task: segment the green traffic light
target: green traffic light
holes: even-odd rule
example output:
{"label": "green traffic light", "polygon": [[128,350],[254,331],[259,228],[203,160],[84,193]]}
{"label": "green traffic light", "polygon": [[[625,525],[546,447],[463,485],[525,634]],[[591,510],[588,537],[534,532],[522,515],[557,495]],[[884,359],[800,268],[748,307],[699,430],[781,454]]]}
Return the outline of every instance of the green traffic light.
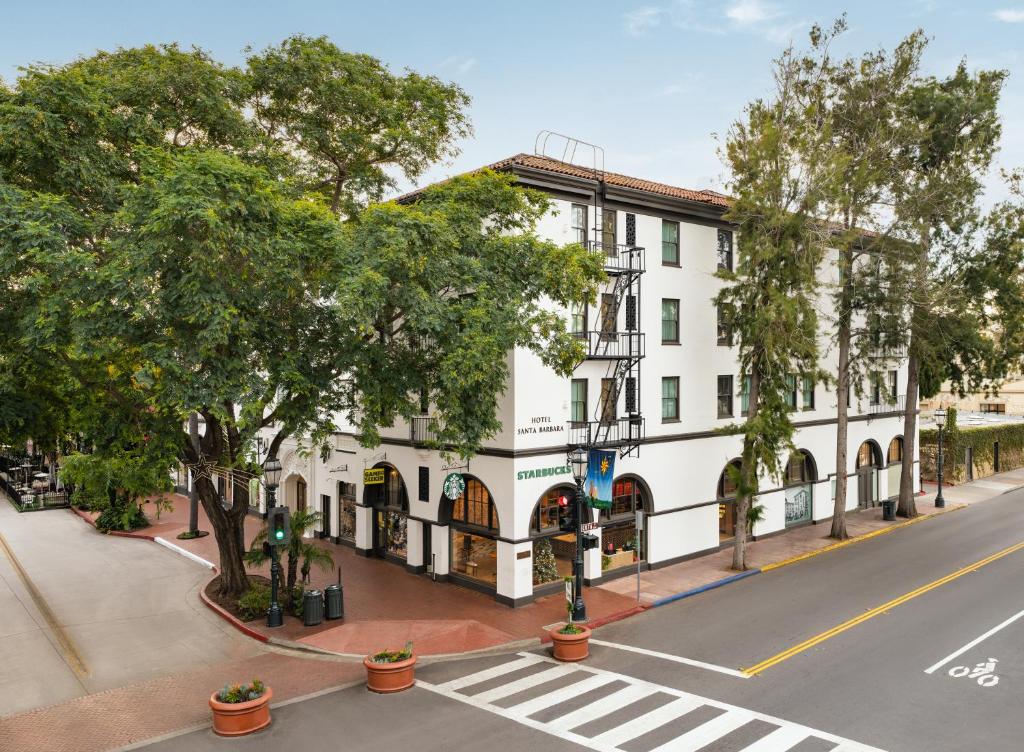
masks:
{"label": "green traffic light", "polygon": [[283,539],[284,535],[284,531],[282,530],[278,530],[276,531],[275,532],[275,536],[277,540],[279,540]]}

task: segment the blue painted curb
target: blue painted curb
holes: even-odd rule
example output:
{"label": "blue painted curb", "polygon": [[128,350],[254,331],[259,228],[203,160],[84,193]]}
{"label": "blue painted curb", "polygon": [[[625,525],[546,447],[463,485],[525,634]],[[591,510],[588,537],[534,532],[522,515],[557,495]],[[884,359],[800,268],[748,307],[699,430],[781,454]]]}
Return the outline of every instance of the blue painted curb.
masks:
{"label": "blue painted curb", "polygon": [[756,568],[709,583],[695,588],[658,599],[651,604],[652,608],[664,605],[710,590],[715,589],[730,583],[761,573],[761,568]]}

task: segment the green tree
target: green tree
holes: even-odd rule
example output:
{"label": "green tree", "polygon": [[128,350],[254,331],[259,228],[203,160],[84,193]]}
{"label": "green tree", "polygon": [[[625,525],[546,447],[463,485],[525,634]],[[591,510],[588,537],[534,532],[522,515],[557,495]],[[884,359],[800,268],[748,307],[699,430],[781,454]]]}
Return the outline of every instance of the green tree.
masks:
{"label": "green tree", "polygon": [[[745,570],[747,533],[760,512],[754,505],[760,476],[779,478],[784,467],[779,457],[792,446],[793,427],[788,399],[796,373],[816,377],[818,324],[815,302],[817,274],[823,256],[822,226],[814,216],[821,200],[828,163],[827,155],[820,150],[828,131],[827,113],[823,110],[818,80],[823,60],[797,56],[791,47],[774,64],[775,89],[771,101],[757,100],[746,107],[744,118],[731,126],[723,152],[731,173],[730,189],[734,199],[725,217],[738,227],[738,255],[736,271],[720,270],[717,275],[728,283],[713,300],[724,310],[736,341],[748,405],[746,421],[725,430],[743,436],[741,465],[728,469],[736,486],[736,525],[733,569]],[[828,35],[815,26],[811,38],[825,48]]]}

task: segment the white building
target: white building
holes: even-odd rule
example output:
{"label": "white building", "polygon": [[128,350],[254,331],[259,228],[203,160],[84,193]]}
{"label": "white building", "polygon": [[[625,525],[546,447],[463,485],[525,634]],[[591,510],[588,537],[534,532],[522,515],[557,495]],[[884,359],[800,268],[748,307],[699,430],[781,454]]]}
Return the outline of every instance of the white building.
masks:
{"label": "white building", "polygon": [[[330,457],[322,463],[316,451],[305,459],[293,439],[285,442],[280,454],[284,469],[279,499],[290,506],[312,505],[324,514],[323,536],[422,573],[492,593],[502,602],[516,606],[562,586],[561,577],[570,574],[575,538],[558,529],[558,496],[574,492],[566,460],[567,444],[582,432],[630,439],[636,450],[617,460],[613,509],[593,514],[602,548],[586,552],[585,573],[589,583],[635,571],[637,555],[643,567],[659,567],[730,545],[736,523],[730,483],[723,470],[740,455],[741,438],[717,434],[717,430],[741,418],[743,401],[737,357],[727,331],[720,330],[712,297],[723,283],[714,276],[719,264],[733,264],[732,228],[721,219],[728,199],[714,192],[688,190],[584,168],[540,156],[518,155],[491,166],[515,174],[521,184],[548,192],[555,208],[539,225],[539,234],[559,243],[585,239],[608,252],[609,280],[594,309],[566,314],[577,331],[586,331],[591,355],[568,380],[555,376],[531,352],[511,352],[511,380],[499,410],[503,428],[465,468],[447,468],[439,453],[422,448],[427,418],[383,430],[383,445],[368,451],[341,425]],[[762,481],[763,519],[752,527],[756,538],[832,517],[835,469],[835,395],[822,386],[794,380],[795,441],[805,457],[792,460],[784,485]],[[905,387],[905,363],[879,359],[879,383],[862,405],[852,404],[849,428],[849,510],[898,494],[903,418],[893,397]],[[464,494],[453,502],[442,494],[444,479],[456,471],[467,481]],[[534,567],[535,554],[552,547],[558,575]],[[835,358],[824,330],[822,367],[834,371]],[[637,535],[635,510],[642,512],[643,530]],[[603,404],[602,393],[616,395],[615,404]],[[611,380],[618,363],[621,371],[617,389]]]}

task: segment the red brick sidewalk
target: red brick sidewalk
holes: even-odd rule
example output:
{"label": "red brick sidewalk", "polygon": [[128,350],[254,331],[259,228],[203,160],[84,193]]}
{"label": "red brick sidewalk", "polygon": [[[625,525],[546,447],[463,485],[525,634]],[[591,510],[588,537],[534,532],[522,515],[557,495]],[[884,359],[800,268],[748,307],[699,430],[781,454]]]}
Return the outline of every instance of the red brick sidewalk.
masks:
{"label": "red brick sidewalk", "polygon": [[[534,603],[515,609],[497,603],[492,596],[409,573],[397,564],[357,555],[353,548],[311,539],[316,544],[330,551],[341,570],[344,593],[345,619],[305,628],[299,620],[288,616],[283,628],[268,630],[261,618],[245,625],[272,637],[299,642],[341,653],[366,654],[386,647],[399,647],[410,639],[420,655],[457,653],[543,636],[542,627],[565,619],[565,598],[561,593],[537,599]],[[194,540],[176,540],[176,534],[187,529],[188,501],[181,495],[170,496],[175,508],[157,518],[154,506],[147,503],[145,511],[153,526],[136,531],[139,536],[160,537],[216,565],[220,562],[213,534]],[[588,616],[602,622],[635,608],[636,598],[597,588],[586,589]],[[327,573],[313,569],[310,586],[322,588],[337,581],[337,570]],[[246,520],[246,540],[250,542],[264,522],[251,515]],[[206,516],[200,508],[200,529],[210,530]],[[269,565],[248,571],[269,576]]]}
{"label": "red brick sidewalk", "polygon": [[244,682],[259,677],[273,689],[275,703],[362,679],[366,672],[360,662],[303,658],[268,652],[254,658],[224,663],[188,673],[164,677],[143,683],[83,696],[67,702],[0,719],[0,750],[42,752],[101,752],[210,722],[210,711],[207,703],[211,693],[227,683]]}

